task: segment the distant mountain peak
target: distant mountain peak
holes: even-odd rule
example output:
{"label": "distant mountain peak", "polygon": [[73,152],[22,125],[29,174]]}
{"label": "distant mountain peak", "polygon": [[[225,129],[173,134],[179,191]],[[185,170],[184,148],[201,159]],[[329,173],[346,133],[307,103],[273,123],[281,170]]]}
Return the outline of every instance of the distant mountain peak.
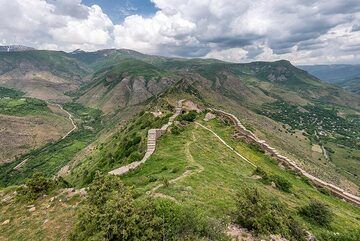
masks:
{"label": "distant mountain peak", "polygon": [[85,53],[87,52],[81,49],[77,49],[69,53],[72,54]]}
{"label": "distant mountain peak", "polygon": [[33,48],[21,45],[6,45],[4,46],[0,46],[0,52],[18,52],[23,51],[36,50]]}

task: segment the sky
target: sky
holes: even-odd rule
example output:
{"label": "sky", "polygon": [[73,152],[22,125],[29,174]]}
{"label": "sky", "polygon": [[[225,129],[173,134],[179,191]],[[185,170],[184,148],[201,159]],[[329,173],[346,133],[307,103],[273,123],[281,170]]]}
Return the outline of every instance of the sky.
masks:
{"label": "sky", "polygon": [[286,59],[295,64],[307,64],[360,63],[360,0],[163,0],[0,0],[0,45],[20,44],[41,49],[72,51],[76,49],[91,51],[107,48],[123,48],[132,49],[143,53],[167,56],[213,58],[235,62],[247,62],[259,60],[268,61]]}

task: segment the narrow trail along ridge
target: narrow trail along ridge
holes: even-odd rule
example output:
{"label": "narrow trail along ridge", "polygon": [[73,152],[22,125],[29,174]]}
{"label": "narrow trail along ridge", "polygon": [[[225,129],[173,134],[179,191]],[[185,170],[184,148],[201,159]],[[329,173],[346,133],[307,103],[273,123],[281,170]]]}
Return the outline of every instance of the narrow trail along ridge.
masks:
{"label": "narrow trail along ridge", "polygon": [[[295,162],[284,156],[279,153],[276,149],[272,147],[263,140],[259,139],[254,133],[246,129],[238,119],[237,117],[230,113],[221,110],[215,109],[210,108],[209,110],[221,116],[230,120],[235,126],[235,134],[242,136],[260,145],[260,147],[272,156],[276,158],[279,162],[286,165],[305,176],[317,186],[325,188],[335,195],[347,201],[360,206],[360,197],[356,196],[330,183],[324,181],[310,174],[297,165]],[[213,131],[212,132],[219,138]],[[228,145],[222,141],[224,144]]]}
{"label": "narrow trail along ridge", "polygon": [[229,145],[219,136],[213,131],[212,130],[197,122],[194,123],[205,129],[209,131],[216,137],[227,147],[231,150],[238,156],[240,157],[245,161],[251,165],[256,168],[257,166],[250,161],[242,155],[235,150],[234,148]]}
{"label": "narrow trail along ridge", "polygon": [[159,129],[151,129],[148,131],[147,148],[147,149],[144,156],[142,160],[133,162],[129,164],[113,170],[109,172],[109,174],[116,175],[121,175],[126,173],[136,168],[147,161],[149,158],[154,152],[156,148],[156,140],[166,132],[169,126],[171,126],[174,121],[176,117],[180,115],[182,111],[182,104],[184,100],[177,101],[177,105],[175,113],[169,119],[168,123],[164,125]]}
{"label": "narrow trail along ridge", "polygon": [[[177,177],[169,181],[169,184],[174,184],[179,181],[184,179],[194,174],[198,174],[204,171],[204,167],[200,164],[196,162],[192,155],[190,151],[190,146],[197,140],[193,132],[192,134],[192,140],[186,143],[185,148],[185,152],[187,161],[189,165],[187,168],[194,167],[198,168],[195,170],[187,169],[184,173]],[[159,184],[150,190],[148,193],[154,197],[158,197],[165,198],[175,201],[176,203],[177,201],[174,197],[161,193],[157,192],[158,189],[164,186],[164,184]]]}

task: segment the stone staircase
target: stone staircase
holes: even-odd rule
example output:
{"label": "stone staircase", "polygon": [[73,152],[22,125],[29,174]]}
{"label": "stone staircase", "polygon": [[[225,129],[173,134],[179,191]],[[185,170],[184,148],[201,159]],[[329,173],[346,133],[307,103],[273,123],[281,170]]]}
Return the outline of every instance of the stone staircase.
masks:
{"label": "stone staircase", "polygon": [[161,136],[167,131],[168,127],[172,125],[176,117],[180,115],[182,111],[182,104],[184,100],[181,100],[177,102],[177,106],[176,107],[175,112],[169,119],[168,123],[164,125],[159,129],[150,129],[148,132],[147,145],[147,149],[145,154],[142,160],[133,162],[129,164],[113,170],[109,172],[109,174],[114,175],[121,175],[127,173],[127,172],[136,168],[147,161],[150,156],[155,152],[156,146],[156,140]]}

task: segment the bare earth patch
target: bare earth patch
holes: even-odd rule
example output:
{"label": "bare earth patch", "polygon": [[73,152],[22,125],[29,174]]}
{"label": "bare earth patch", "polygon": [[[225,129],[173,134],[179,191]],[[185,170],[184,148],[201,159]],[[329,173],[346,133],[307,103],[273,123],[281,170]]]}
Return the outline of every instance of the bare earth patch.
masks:
{"label": "bare earth patch", "polygon": [[320,145],[316,144],[313,144],[311,150],[312,148],[313,153],[314,152],[322,153],[322,149]]}
{"label": "bare earth patch", "polygon": [[21,117],[17,116],[0,115],[0,163],[9,162],[13,161],[16,156],[24,154],[30,150],[42,146],[49,142],[56,141],[69,131],[72,127],[72,125],[66,117],[65,117],[52,114],[44,116],[25,116]]}

